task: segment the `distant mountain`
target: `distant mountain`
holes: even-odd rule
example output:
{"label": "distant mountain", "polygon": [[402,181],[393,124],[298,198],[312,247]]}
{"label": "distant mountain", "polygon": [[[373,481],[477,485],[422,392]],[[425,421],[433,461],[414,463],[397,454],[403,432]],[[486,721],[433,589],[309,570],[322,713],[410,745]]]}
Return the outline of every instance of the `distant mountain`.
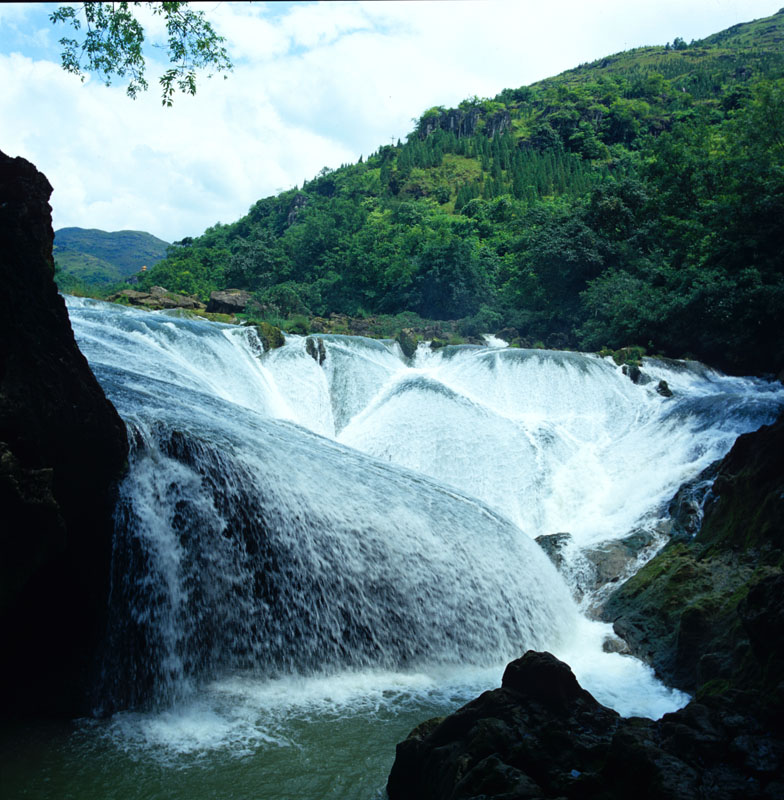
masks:
{"label": "distant mountain", "polygon": [[58,283],[67,290],[75,283],[91,286],[117,283],[140,271],[143,266],[151,267],[165,257],[169,244],[146,232],[129,230],[113,232],[73,227],[59,229],[55,232],[54,257],[58,272]]}

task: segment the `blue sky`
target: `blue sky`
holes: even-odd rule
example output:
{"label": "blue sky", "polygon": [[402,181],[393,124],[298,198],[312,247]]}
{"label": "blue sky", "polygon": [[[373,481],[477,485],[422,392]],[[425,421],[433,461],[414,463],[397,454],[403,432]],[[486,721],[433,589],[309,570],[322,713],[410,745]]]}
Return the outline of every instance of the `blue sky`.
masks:
{"label": "blue sky", "polygon": [[[25,157],[45,173],[55,189],[52,199],[54,228],[69,226],[146,230],[168,241],[199,234],[210,224],[237,220],[256,200],[311,179],[323,166],[338,167],[405,135],[421,112],[434,105],[452,106],[469,96],[492,97],[504,88],[525,85],[602,56],[637,46],[701,38],[733,24],[775,14],[782,0],[551,0],[545,3],[522,0],[421,0],[413,2],[198,3],[227,43],[235,68],[227,80],[217,76],[200,81],[196,97],[176,97],[173,109],[162,108],[156,87],[160,50],[150,49],[149,92],[132,102],[121,85],[106,87],[95,77],[83,82],[61,70],[58,40],[69,31],[47,19],[57,4],[11,3],[0,6],[0,150]],[[153,42],[162,33],[160,19],[147,12],[143,17]]]}

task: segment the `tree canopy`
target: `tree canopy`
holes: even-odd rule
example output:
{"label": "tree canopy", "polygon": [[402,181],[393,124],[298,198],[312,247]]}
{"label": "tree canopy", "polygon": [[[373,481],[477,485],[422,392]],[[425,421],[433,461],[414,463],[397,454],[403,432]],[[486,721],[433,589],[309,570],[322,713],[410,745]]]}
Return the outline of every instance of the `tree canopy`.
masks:
{"label": "tree canopy", "polygon": [[145,6],[164,19],[168,38],[166,49],[169,66],[160,78],[163,105],[171,106],[175,90],[192,95],[196,93],[196,71],[202,69],[217,72],[230,70],[232,65],[224,45],[224,38],[218,35],[201,10],[193,10],[187,2],[87,2],[79,6],[62,6],[50,15],[51,22],[71,25],[75,37],[64,37],[59,40],[62,49],[62,65],[64,69],[85,79],[85,72],[99,73],[107,86],[117,78],[128,81],[126,92],[134,100],[139,92],[147,90],[144,25],[137,19],[138,7]]}

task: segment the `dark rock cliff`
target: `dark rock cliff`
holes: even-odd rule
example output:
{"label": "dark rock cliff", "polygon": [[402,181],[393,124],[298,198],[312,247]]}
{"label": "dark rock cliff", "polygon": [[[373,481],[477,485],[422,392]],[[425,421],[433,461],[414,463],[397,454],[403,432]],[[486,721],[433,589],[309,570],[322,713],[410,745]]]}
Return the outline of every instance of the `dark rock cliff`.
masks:
{"label": "dark rock cliff", "polygon": [[46,178],[29,161],[0,154],[0,440],[0,622],[4,652],[0,685],[1,706],[8,712],[80,713],[88,710],[87,688],[98,640],[102,634],[108,589],[114,487],[128,459],[125,425],[109,402],[75,343],[67,312],[53,280],[51,209],[48,202],[52,189]]}

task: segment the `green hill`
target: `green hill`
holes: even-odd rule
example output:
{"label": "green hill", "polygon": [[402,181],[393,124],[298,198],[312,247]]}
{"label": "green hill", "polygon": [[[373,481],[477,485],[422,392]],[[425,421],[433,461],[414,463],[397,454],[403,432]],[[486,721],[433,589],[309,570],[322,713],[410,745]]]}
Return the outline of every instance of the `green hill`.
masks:
{"label": "green hill", "polygon": [[405,142],[384,146],[358,163],[323,171],[305,186],[257,201],[242,219],[177,243],[142,283],[207,296],[210,291],[231,287],[250,289],[266,313],[279,319],[299,315],[417,314],[430,319],[458,319],[465,335],[511,327],[521,341],[593,349],[638,344],[654,352],[675,356],[692,355],[731,371],[777,372],[784,364],[784,269],[780,247],[784,237],[784,10],[771,17],[736,26],[697,42],[640,48],[586,64],[530,86],[504,90],[494,98],[468,98],[456,108],[433,107],[424,112]]}
{"label": "green hill", "polygon": [[142,266],[151,267],[165,257],[169,244],[148,233],[137,231],[106,232],[101,230],[70,227],[55,231],[54,253],[58,282],[63,289],[63,284],[91,286],[111,285],[122,281],[141,270]]}

